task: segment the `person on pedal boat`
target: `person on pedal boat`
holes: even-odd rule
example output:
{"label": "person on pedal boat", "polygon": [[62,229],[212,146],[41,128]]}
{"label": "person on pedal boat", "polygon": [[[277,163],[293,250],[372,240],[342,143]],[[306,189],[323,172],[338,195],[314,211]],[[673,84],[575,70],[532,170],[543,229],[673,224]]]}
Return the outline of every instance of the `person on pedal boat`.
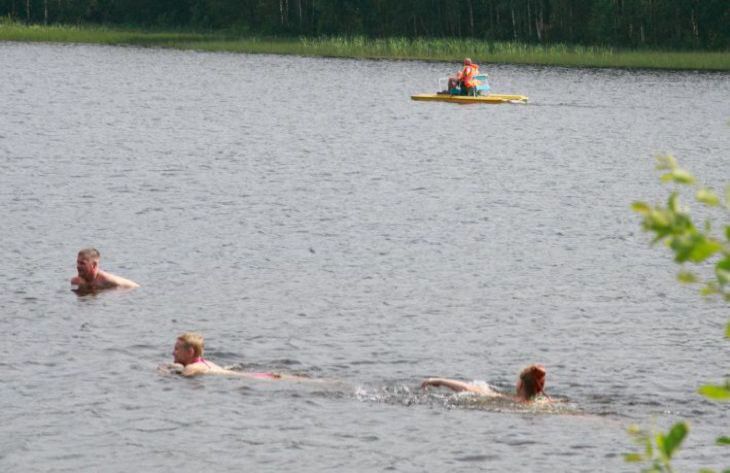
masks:
{"label": "person on pedal boat", "polygon": [[462,69],[456,73],[455,77],[449,78],[448,87],[450,91],[458,87],[461,91],[461,95],[476,95],[476,88],[478,84],[475,78],[479,73],[479,66],[473,63],[470,58],[464,58],[464,65]]}

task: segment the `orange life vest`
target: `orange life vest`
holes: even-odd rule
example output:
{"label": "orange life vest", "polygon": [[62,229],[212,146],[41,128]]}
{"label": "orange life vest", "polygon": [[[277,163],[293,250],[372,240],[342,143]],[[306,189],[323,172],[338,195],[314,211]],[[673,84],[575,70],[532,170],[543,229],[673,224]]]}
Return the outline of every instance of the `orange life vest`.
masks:
{"label": "orange life vest", "polygon": [[478,65],[474,64],[469,65],[465,65],[462,71],[462,81],[465,87],[470,88],[474,87],[479,84],[473,78],[479,74]]}

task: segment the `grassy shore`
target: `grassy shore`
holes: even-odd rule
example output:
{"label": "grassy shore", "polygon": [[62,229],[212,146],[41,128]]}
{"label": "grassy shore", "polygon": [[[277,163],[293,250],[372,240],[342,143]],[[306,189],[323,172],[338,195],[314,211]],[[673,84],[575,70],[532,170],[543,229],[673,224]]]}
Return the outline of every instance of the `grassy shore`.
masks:
{"label": "grassy shore", "polygon": [[685,70],[730,71],[730,52],[675,52],[646,50],[636,51],[622,51],[609,48],[559,45],[541,46],[507,42],[495,42],[467,39],[421,39],[411,40],[402,38],[378,39],[334,37],[326,38],[276,38],[242,37],[227,33],[206,33],[163,31],[148,31],[140,29],[87,26],[28,26],[15,23],[0,23],[0,41],[23,41],[102,44],[111,45],[131,45],[207,51],[248,53],[287,54],[306,56],[438,61],[459,62],[466,56],[483,63],[526,64],[573,67],[634,68]]}

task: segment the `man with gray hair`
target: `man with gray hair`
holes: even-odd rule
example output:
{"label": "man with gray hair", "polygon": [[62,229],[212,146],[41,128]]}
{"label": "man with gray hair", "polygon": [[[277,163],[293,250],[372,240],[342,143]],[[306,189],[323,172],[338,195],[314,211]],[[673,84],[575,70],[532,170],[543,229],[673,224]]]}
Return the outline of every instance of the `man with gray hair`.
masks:
{"label": "man with gray hair", "polygon": [[140,287],[137,283],[101,270],[99,267],[100,254],[98,250],[94,248],[86,248],[79,251],[77,258],[77,269],[78,275],[71,279],[71,284],[77,286],[77,291],[83,293],[94,292],[100,290],[116,288],[126,288],[130,289]]}

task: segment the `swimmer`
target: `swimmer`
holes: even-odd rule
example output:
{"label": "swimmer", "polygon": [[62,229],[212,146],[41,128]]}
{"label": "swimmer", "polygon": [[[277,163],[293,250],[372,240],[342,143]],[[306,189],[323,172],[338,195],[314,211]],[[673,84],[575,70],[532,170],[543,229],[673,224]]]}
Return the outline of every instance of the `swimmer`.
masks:
{"label": "swimmer", "polygon": [[203,358],[204,346],[204,340],[202,335],[192,332],[188,332],[179,336],[176,341],[173,351],[174,363],[169,367],[174,371],[184,376],[189,377],[206,374],[224,375],[251,379],[266,380],[315,381],[309,378],[299,376],[266,372],[244,372],[236,371],[224,368],[210,361]]}
{"label": "swimmer", "polygon": [[99,268],[100,252],[94,248],[87,248],[79,251],[76,262],[78,275],[71,279],[71,284],[77,286],[76,291],[82,293],[88,293],[100,290],[116,288],[126,288],[130,289],[139,287],[138,284],[130,280],[103,271]]}
{"label": "swimmer", "polygon": [[481,396],[509,398],[519,402],[526,402],[535,401],[541,393],[547,401],[553,401],[544,391],[546,371],[543,365],[533,364],[522,370],[519,376],[516,387],[516,395],[513,396],[497,392],[484,383],[468,383],[456,380],[443,378],[427,378],[421,384],[421,388],[425,390],[428,386],[439,387],[445,387],[457,392],[470,392]]}

